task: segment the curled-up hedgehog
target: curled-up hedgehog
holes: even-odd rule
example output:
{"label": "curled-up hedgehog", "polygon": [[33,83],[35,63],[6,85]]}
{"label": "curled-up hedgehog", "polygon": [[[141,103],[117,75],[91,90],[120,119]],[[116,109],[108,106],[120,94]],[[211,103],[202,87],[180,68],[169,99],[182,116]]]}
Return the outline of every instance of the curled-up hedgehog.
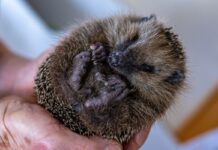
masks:
{"label": "curled-up hedgehog", "polygon": [[107,18],[86,23],[74,29],[70,32],[69,36],[65,37],[59,45],[55,47],[55,51],[46,59],[39,69],[37,76],[35,80],[36,86],[36,94],[38,99],[38,103],[44,107],[49,111],[62,123],[73,131],[82,135],[89,136],[95,135],[119,141],[121,143],[128,141],[131,137],[150,122],[152,122],[164,114],[169,107],[174,101],[176,94],[184,87],[186,70],[185,55],[180,42],[175,34],[167,27],[162,23],[158,21],[154,15],[148,17],[144,17],[133,15],[122,15]]}

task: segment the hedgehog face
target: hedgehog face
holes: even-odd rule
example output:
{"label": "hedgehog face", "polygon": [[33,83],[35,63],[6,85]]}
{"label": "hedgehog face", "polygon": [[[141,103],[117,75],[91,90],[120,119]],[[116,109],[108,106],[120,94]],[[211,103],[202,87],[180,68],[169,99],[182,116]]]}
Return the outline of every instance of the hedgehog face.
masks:
{"label": "hedgehog face", "polygon": [[111,49],[108,59],[109,64],[113,69],[127,78],[133,86],[137,88],[145,96],[154,98],[154,96],[158,98],[158,96],[171,98],[174,94],[178,88],[182,87],[185,77],[185,60],[183,51],[182,47],[177,38],[177,36],[172,33],[170,28],[163,27],[165,26],[157,21],[155,16],[147,17],[142,18],[133,16],[129,16],[125,18],[118,18],[111,22],[109,27],[111,32],[107,34],[109,38],[108,39]]}

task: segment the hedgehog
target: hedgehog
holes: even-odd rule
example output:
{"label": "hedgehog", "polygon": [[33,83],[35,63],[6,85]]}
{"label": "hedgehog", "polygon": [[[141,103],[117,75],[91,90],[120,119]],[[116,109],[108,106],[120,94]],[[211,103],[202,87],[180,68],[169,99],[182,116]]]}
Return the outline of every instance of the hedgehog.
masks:
{"label": "hedgehog", "polygon": [[171,27],[168,27],[160,21],[153,15],[146,17],[129,14],[123,15],[113,16],[106,18],[87,22],[71,30],[67,36],[62,39],[55,49],[39,68],[35,81],[35,89],[38,103],[46,109],[64,125],[74,132],[86,136],[92,136],[94,135],[115,140],[121,143],[126,142],[149,123],[155,121],[162,116],[175,100],[176,97],[184,87],[186,74],[186,57],[181,43]]}

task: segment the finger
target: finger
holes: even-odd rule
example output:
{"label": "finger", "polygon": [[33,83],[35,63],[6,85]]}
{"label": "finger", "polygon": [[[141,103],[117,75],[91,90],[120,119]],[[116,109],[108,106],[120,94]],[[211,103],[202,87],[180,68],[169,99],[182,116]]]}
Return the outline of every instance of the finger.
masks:
{"label": "finger", "polygon": [[31,147],[31,150],[39,150],[41,147],[49,149],[59,150],[61,149],[62,150],[120,150],[123,148],[119,144],[113,141],[107,140],[101,138],[95,137],[89,138],[81,136],[72,132],[72,133],[65,130],[66,131],[57,132],[57,133],[47,137],[38,142],[34,143]]}
{"label": "finger", "polygon": [[151,127],[152,124],[150,124],[144,128],[132,138],[130,140],[128,143],[124,144],[124,150],[137,150],[143,145],[147,138],[150,131]]}
{"label": "finger", "polygon": [[17,95],[21,97],[25,98],[29,101],[34,102],[36,101],[36,98],[34,96],[34,80],[37,73],[38,69],[43,62],[50,54],[50,53],[54,51],[54,49],[49,49],[40,55],[37,59],[29,61],[29,62],[22,66],[16,74],[16,79],[15,77],[14,82],[10,92],[10,94]]}
{"label": "finger", "polygon": [[[55,127],[50,127],[50,125],[48,129],[46,124],[57,124],[57,121],[49,117],[49,114],[44,113],[45,111],[37,105],[28,103],[22,99],[21,99],[17,97],[9,97],[2,99],[0,102],[0,120],[1,118],[0,127],[0,135],[8,138],[4,138],[4,143],[10,143],[6,145],[8,149],[15,147],[24,149],[31,145],[32,142],[38,140],[51,132],[51,128],[53,131]],[[41,132],[43,128],[46,132]],[[46,121],[42,120],[46,119]],[[41,117],[38,116],[40,115]]]}
{"label": "finger", "polygon": [[81,149],[88,150],[97,150],[109,148],[116,149],[121,148],[114,144],[109,141],[101,139],[97,140],[98,142],[94,139],[85,137],[72,132],[70,130],[59,124],[59,122],[54,119],[49,113],[39,106],[35,104],[28,103],[16,97],[9,97],[0,101],[0,120],[1,118],[0,127],[0,136],[3,138],[0,138],[0,144],[4,145],[6,149],[15,149],[13,148],[21,149],[36,150],[40,149],[47,150],[60,150],[58,149],[67,150]]}
{"label": "finger", "polygon": [[[115,141],[111,140],[103,139],[99,137],[95,136],[88,138],[93,141],[95,143],[103,143],[104,147],[103,150],[122,150],[122,145]],[[102,148],[100,147],[98,147],[99,150]]]}

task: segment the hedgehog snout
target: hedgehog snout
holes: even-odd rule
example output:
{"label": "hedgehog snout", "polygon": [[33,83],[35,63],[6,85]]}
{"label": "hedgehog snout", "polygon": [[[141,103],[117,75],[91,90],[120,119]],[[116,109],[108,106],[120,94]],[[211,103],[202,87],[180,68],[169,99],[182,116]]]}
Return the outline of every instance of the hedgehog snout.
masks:
{"label": "hedgehog snout", "polygon": [[119,67],[124,66],[122,65],[126,62],[124,62],[125,58],[125,54],[122,52],[117,51],[113,52],[109,55],[108,60],[109,64],[114,67]]}

